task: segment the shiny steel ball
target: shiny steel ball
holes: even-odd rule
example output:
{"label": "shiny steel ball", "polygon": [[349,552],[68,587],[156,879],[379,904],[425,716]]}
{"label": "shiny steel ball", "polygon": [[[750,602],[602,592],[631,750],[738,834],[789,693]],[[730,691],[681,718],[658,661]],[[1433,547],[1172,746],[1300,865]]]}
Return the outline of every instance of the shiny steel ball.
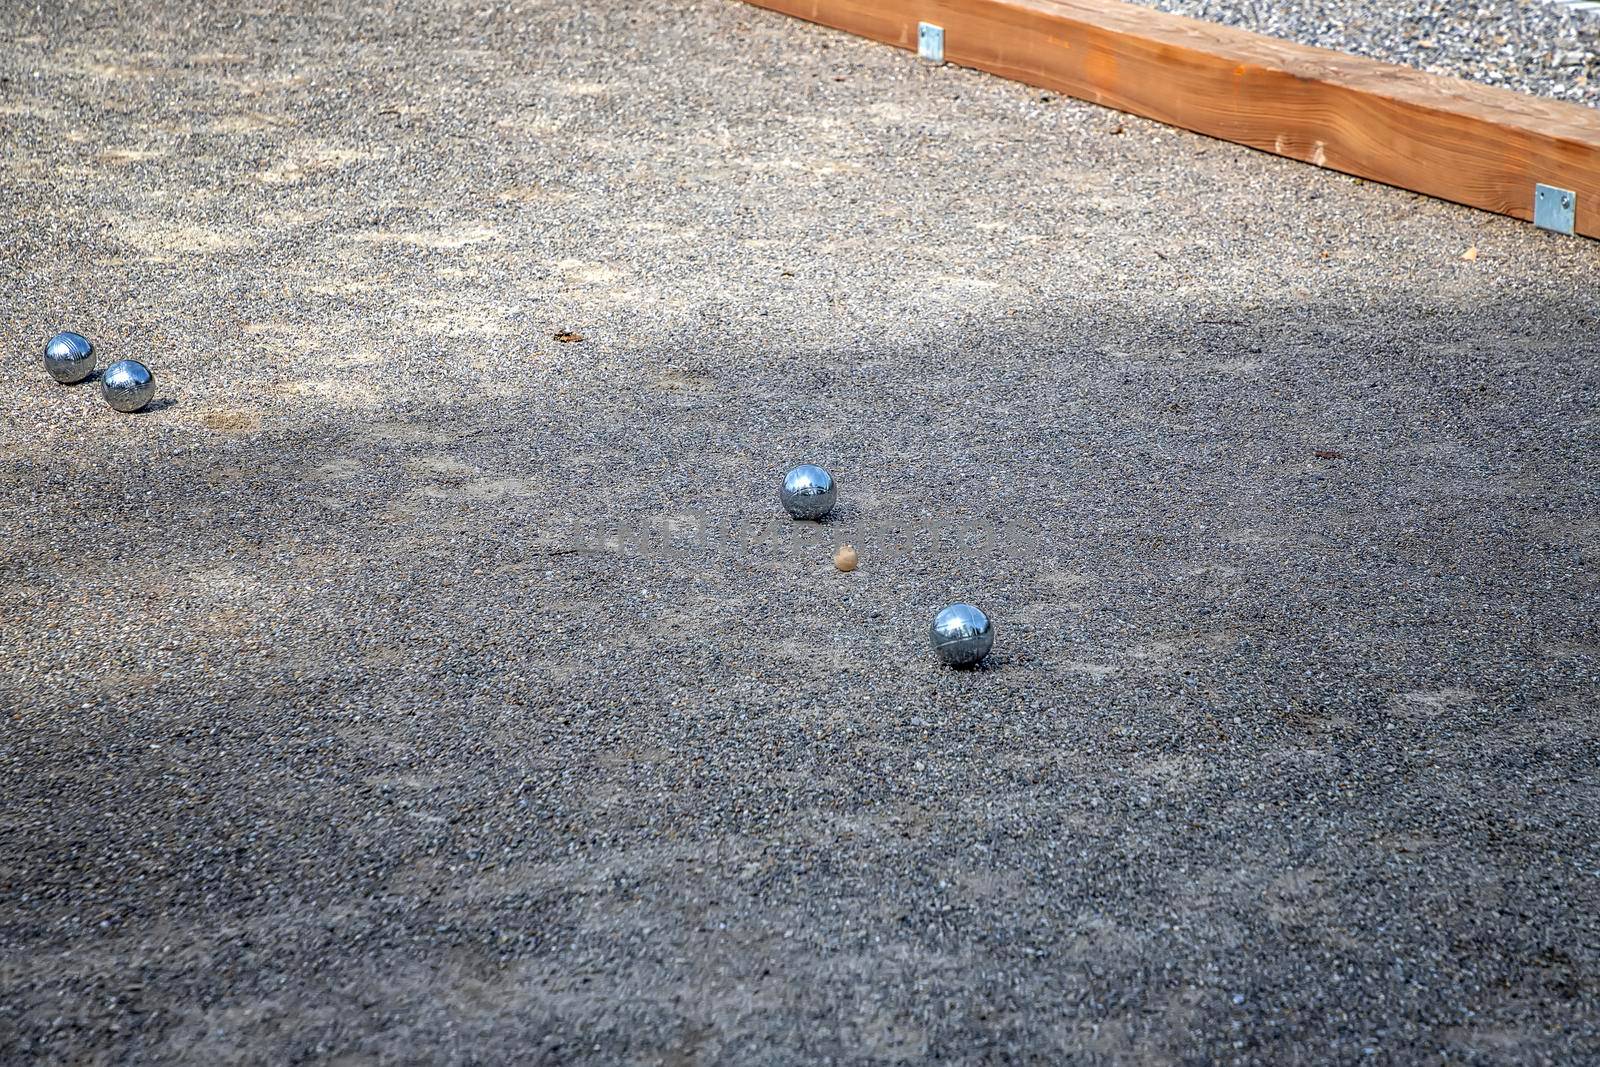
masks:
{"label": "shiny steel ball", "polygon": [[127,413],[135,412],[145,407],[154,396],[156,386],[153,374],[139,361],[124,359],[111,364],[102,375],[101,382],[102,395],[110,406],[117,411]]}
{"label": "shiny steel ball", "polygon": [[947,665],[962,667],[975,665],[990,652],[993,642],[993,625],[984,612],[971,604],[957,603],[942,609],[934,619],[930,633],[931,646],[938,658]]}
{"label": "shiny steel ball", "polygon": [[58,383],[67,384],[80,382],[93,372],[95,364],[93,345],[82,335],[72,332],[62,332],[51,337],[46,346],[44,356],[45,368]]}
{"label": "shiny steel ball", "polygon": [[820,467],[804,463],[787,472],[780,490],[780,499],[786,511],[796,519],[815,520],[823,518],[834,508],[836,494],[836,487],[830,475]]}

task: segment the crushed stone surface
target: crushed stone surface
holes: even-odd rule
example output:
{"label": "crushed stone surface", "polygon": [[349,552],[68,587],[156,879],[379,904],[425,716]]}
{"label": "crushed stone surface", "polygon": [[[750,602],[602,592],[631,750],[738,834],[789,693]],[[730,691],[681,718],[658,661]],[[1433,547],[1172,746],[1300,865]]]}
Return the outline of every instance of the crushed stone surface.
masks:
{"label": "crushed stone surface", "polygon": [[[1600,1060],[1600,717],[1596,711],[1598,245],[1182,133],[724,1],[205,3],[91,0],[10,8],[0,51],[0,374],[0,1059],[7,1063],[268,1062],[764,1063],[1009,1062],[1573,1064]],[[130,417],[44,374],[43,341],[65,327],[154,369],[159,400]],[[926,648],[931,616],[950,601],[975,602],[996,621],[996,651],[978,671],[941,670]],[[802,460],[834,472],[841,504],[822,526],[780,518],[777,479]],[[829,556],[848,541],[862,563],[841,574]]]}

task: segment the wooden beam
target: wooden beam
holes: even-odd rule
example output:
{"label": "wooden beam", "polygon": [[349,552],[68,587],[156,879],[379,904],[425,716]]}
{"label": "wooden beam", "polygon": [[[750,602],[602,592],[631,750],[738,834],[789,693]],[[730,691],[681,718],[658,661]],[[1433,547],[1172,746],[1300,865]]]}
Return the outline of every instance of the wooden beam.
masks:
{"label": "wooden beam", "polygon": [[920,21],[943,26],[946,61],[1053,90],[1147,118],[1357,176],[1518,218],[1532,219],[1536,182],[1576,192],[1575,232],[1600,238],[1600,109],[1555,101],[1290,42],[1112,0],[749,0],[760,6],[915,51]]}

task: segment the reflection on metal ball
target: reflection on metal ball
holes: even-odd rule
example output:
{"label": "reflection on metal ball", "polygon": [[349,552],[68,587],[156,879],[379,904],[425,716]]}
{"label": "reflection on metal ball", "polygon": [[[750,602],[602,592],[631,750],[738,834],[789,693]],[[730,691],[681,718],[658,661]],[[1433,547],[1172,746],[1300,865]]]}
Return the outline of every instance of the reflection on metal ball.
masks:
{"label": "reflection on metal ball", "polygon": [[836,492],[834,481],[826,471],[814,465],[804,464],[789,471],[785,477],[780,492],[780,498],[784,508],[793,518],[813,520],[820,519],[828,514],[834,507]]}
{"label": "reflection on metal ball", "polygon": [[106,401],[115,410],[126,413],[135,412],[146,406],[155,395],[155,377],[141,362],[124,359],[111,364],[101,376],[101,391]]}
{"label": "reflection on metal ball", "polygon": [[57,382],[67,384],[80,382],[94,371],[95,361],[92,343],[81,335],[73,332],[62,332],[51,337],[46,346],[44,356],[46,369]]}
{"label": "reflection on metal ball", "polygon": [[962,667],[975,665],[990,652],[993,642],[993,625],[984,612],[971,604],[957,603],[942,609],[934,619],[930,633],[932,648],[940,660],[947,665]]}

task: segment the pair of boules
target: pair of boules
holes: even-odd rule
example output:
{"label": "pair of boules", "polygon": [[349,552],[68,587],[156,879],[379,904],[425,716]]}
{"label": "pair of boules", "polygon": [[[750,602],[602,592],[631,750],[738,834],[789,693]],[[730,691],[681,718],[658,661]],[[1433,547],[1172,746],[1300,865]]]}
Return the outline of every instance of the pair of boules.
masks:
{"label": "pair of boules", "polygon": [[[131,413],[143,409],[155,395],[155,378],[146,366],[137,360],[123,359],[111,363],[102,374],[100,380],[100,391],[108,405],[118,412]],[[74,384],[82,381],[94,372],[96,363],[93,344],[80,334],[67,331],[52,336],[45,347],[44,360],[47,371],[59,384]]]}
{"label": "pair of boules", "polygon": [[[992,622],[982,610],[970,604],[956,603],[946,607],[937,614],[930,627],[930,643],[937,658],[946,665],[963,668],[975,666],[989,654],[993,645],[994,631]],[[817,521],[826,516],[834,508],[837,492],[834,481],[826,470],[811,464],[804,464],[790,470],[785,476],[780,491],[780,499],[786,511],[796,519]],[[854,571],[858,562],[858,554],[851,545],[843,545],[832,557],[836,568],[842,572]]]}

